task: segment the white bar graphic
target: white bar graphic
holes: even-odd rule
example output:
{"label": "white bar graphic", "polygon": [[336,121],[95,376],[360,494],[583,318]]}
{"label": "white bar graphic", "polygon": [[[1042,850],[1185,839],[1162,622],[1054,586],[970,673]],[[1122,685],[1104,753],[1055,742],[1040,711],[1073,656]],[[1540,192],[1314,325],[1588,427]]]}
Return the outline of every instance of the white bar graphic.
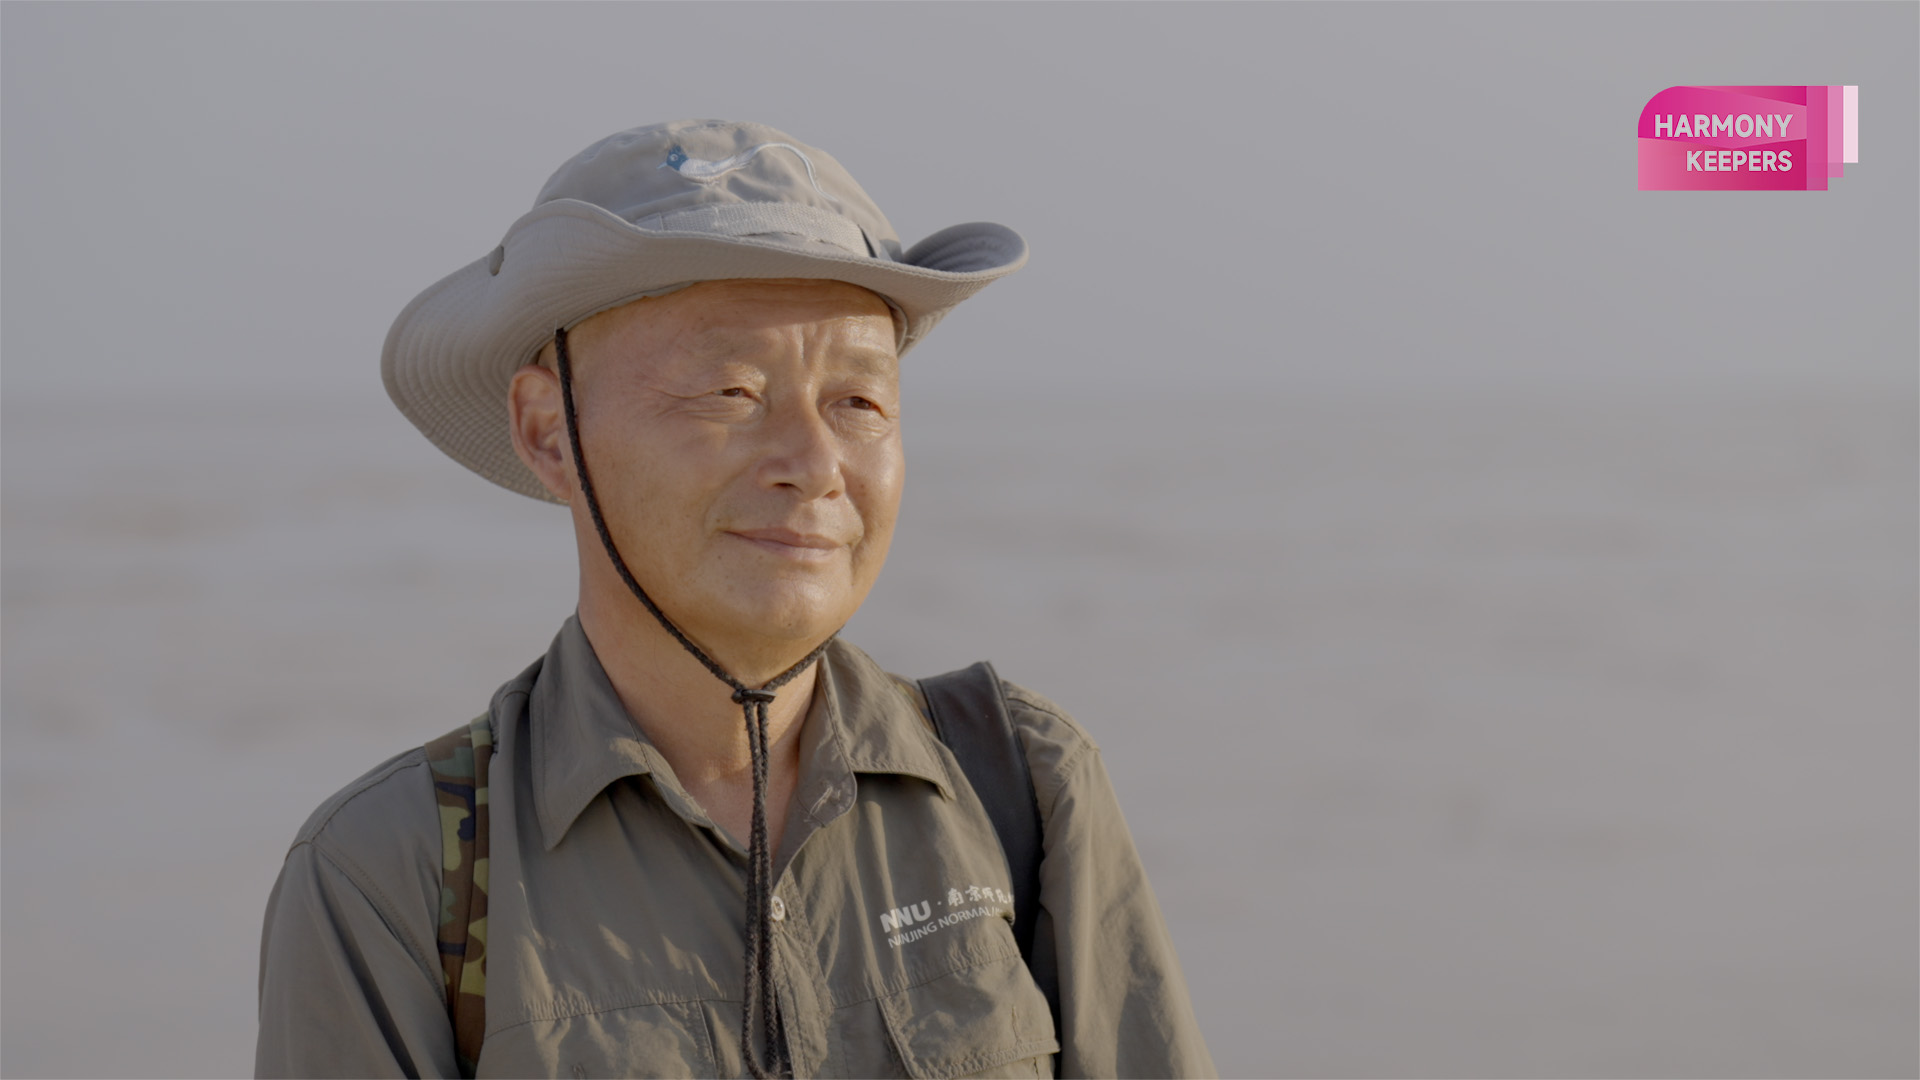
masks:
{"label": "white bar graphic", "polygon": [[1844,132],[1843,163],[1857,163],[1858,85],[1843,86],[1844,99],[1843,122]]}

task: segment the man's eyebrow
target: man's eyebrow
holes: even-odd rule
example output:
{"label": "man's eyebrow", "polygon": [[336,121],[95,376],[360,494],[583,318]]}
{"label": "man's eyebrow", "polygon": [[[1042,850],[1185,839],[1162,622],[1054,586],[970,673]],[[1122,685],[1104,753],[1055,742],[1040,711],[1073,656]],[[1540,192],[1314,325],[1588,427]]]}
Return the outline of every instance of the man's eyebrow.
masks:
{"label": "man's eyebrow", "polygon": [[838,358],[858,375],[890,377],[898,376],[899,360],[896,352],[890,349],[856,346],[842,351]]}

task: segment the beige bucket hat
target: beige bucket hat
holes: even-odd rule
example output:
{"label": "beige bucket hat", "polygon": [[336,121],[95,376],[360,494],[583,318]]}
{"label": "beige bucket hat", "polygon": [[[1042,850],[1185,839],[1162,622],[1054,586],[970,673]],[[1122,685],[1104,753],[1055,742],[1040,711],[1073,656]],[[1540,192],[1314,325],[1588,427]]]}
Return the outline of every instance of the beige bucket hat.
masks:
{"label": "beige bucket hat", "polygon": [[701,281],[740,278],[816,278],[850,282],[879,294],[896,309],[903,354],[957,304],[1026,262],[1026,243],[1014,230],[992,223],[961,224],[942,230],[905,250],[879,208],[834,158],[767,126],[715,120],[691,120],[638,127],[601,139],[561,166],[496,249],[425,290],[402,311],[388,333],[382,356],[382,376],[392,401],[435,445],[474,472],[509,489],[543,500],[550,497],[513,452],[505,397],[512,374],[555,335],[604,310]]}

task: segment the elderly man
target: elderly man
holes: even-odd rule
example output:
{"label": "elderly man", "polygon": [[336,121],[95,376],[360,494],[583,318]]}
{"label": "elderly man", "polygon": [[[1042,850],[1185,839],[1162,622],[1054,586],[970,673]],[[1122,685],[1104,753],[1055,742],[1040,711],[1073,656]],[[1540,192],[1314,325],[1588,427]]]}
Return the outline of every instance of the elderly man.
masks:
{"label": "elderly man", "polygon": [[898,358],[958,302],[1025,262],[1025,243],[1000,225],[957,225],[905,251],[873,202],[832,158],[762,125],[694,121],[637,128],[601,140],[561,167],[495,251],[422,293],[395,322],[383,356],[386,385],[399,408],[441,449],[493,482],[570,508],[580,568],[579,605],[544,657],[499,690],[474,723],[386,762],[327,801],[298,833],[267,908],[257,1069],[263,1075],[787,1075],[890,1076],[1194,1075],[1212,1072],[1172,948],[1093,741],[1056,706],[978,666],[918,685],[892,676],[835,635],[871,590],[889,548],[903,484]]}

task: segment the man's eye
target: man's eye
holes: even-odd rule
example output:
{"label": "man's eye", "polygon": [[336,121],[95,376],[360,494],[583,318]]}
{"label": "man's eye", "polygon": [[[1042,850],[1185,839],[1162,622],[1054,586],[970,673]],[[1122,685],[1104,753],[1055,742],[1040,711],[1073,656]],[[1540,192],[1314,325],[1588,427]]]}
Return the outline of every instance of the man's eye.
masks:
{"label": "man's eye", "polygon": [[847,403],[858,409],[874,411],[879,411],[879,406],[870,399],[856,395],[847,399]]}
{"label": "man's eye", "polygon": [[719,396],[728,397],[743,397],[747,396],[748,392],[745,388],[739,387],[730,387],[717,392]]}

